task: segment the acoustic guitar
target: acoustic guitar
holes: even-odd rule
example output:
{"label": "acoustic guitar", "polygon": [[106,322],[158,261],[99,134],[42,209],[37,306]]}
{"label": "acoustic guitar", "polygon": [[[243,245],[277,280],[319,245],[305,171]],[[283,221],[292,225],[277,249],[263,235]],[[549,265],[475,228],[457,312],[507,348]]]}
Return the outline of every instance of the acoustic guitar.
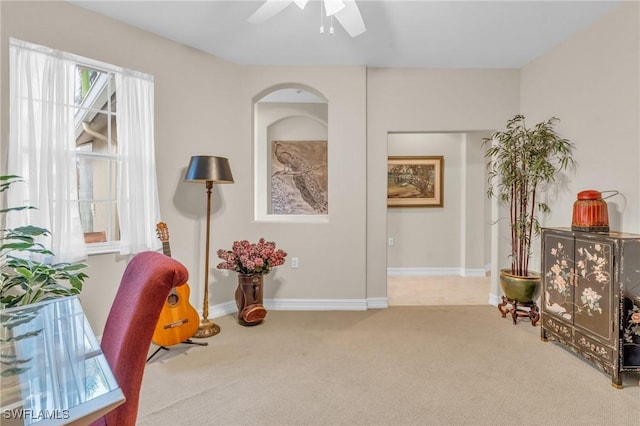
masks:
{"label": "acoustic guitar", "polygon": [[[190,289],[187,283],[180,286],[172,288],[163,308],[153,334],[152,341],[157,345],[162,347],[169,346],[185,342],[195,334],[199,327],[199,315],[193,306],[189,302]],[[168,229],[166,223],[160,222],[156,228],[157,234],[163,246],[163,253],[167,256],[171,257]]]}

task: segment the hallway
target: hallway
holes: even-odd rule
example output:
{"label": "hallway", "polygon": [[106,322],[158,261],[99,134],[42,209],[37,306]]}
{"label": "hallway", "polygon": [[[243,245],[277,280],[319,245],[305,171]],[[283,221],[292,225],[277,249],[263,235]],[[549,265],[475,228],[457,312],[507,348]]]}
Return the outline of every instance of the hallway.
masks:
{"label": "hallway", "polygon": [[489,304],[490,282],[490,277],[432,276],[388,276],[387,287],[389,306],[404,306],[417,305],[421,306],[436,305],[484,305]]}

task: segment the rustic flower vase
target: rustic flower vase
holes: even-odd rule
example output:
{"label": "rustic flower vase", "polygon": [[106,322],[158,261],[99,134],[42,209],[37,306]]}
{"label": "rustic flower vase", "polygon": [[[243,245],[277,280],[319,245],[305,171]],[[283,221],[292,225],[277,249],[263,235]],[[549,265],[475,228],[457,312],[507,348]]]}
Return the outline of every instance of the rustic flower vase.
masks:
{"label": "rustic flower vase", "polygon": [[260,324],[266,316],[267,312],[263,305],[263,274],[246,274],[238,273],[238,286],[235,293],[235,298],[238,309],[238,321],[241,325],[250,326]]}

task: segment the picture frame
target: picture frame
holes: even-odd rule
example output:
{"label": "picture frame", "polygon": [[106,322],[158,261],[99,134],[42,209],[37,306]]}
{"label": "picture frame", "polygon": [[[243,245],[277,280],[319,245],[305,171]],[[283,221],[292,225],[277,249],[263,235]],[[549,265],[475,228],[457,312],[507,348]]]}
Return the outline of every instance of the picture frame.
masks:
{"label": "picture frame", "polygon": [[278,215],[309,216],[326,216],[328,212],[328,145],[327,140],[274,140],[271,144],[271,165],[270,206],[269,213]]}
{"label": "picture frame", "polygon": [[443,207],[444,169],[444,156],[389,156],[388,160],[387,175],[387,207]]}

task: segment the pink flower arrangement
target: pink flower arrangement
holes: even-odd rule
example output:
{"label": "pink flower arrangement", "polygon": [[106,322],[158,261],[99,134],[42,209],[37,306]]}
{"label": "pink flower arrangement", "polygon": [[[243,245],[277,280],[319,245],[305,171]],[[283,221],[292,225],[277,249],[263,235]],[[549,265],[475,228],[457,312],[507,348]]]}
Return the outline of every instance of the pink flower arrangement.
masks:
{"label": "pink flower arrangement", "polygon": [[217,256],[224,261],[217,265],[217,269],[227,269],[244,274],[267,274],[274,267],[284,264],[287,253],[280,249],[276,249],[276,243],[267,241],[261,237],[257,243],[251,243],[247,240],[235,241],[231,251],[222,249],[217,251]]}

